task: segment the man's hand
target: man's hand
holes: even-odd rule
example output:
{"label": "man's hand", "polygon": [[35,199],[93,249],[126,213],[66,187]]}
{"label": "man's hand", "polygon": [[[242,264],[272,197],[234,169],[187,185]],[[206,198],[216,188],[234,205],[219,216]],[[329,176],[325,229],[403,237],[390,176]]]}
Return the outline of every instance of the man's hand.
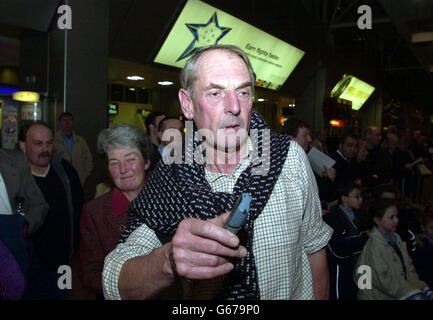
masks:
{"label": "man's hand", "polygon": [[324,171],[322,172],[322,176],[329,178],[332,182],[334,182],[336,178],[336,169],[331,167],[332,168],[327,168],[326,164],[325,166],[324,164]]}
{"label": "man's hand", "polygon": [[234,268],[233,264],[228,260],[231,258],[241,258],[246,256],[247,252],[245,248],[239,245],[239,238],[223,228],[224,224],[228,218],[229,212],[218,217],[205,221],[192,218],[183,220],[179,225],[178,229],[173,238],[171,244],[171,250],[169,258],[172,270],[175,274],[188,279],[210,279],[221,276],[228,273]]}

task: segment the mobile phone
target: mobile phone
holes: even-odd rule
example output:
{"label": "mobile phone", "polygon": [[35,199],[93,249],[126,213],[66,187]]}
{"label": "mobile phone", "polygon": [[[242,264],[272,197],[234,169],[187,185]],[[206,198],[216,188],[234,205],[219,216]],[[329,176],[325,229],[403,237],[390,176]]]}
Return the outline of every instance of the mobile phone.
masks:
{"label": "mobile phone", "polygon": [[239,199],[237,200],[225,225],[224,228],[236,235],[241,228],[242,228],[246,221],[252,199],[251,195],[247,193],[243,193]]}

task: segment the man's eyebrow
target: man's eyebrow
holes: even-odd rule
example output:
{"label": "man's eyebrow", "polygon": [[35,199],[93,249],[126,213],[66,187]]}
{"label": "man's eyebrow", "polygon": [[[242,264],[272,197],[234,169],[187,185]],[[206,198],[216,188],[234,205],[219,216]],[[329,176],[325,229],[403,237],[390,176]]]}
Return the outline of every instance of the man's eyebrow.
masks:
{"label": "man's eyebrow", "polygon": [[222,85],[214,83],[211,83],[205,88],[206,90],[211,89],[225,89],[226,87]]}
{"label": "man's eyebrow", "polygon": [[245,88],[250,86],[251,88],[252,86],[252,85],[251,81],[247,81],[243,83],[236,88],[236,89],[240,89]]}
{"label": "man's eyebrow", "polygon": [[[211,83],[204,89],[226,89],[226,86],[220,85],[222,84]],[[244,87],[252,86],[252,85],[251,81],[247,81],[243,83],[236,87],[236,91],[238,89],[246,88]]]}

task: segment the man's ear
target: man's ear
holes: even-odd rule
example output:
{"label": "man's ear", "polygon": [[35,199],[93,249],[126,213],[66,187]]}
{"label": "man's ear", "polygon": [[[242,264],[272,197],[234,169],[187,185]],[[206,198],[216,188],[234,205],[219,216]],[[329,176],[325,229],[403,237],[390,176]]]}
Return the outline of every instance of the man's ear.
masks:
{"label": "man's ear", "polygon": [[22,141],[19,141],[19,147],[21,151],[25,153],[25,149],[26,143]]}
{"label": "man's ear", "polygon": [[376,225],[378,225],[380,222],[382,220],[376,217],[374,217],[373,220]]}
{"label": "man's ear", "polygon": [[193,106],[192,99],[190,98],[188,90],[181,88],[179,91],[178,95],[181,106],[182,111],[184,115],[188,120],[192,120],[193,118]]}

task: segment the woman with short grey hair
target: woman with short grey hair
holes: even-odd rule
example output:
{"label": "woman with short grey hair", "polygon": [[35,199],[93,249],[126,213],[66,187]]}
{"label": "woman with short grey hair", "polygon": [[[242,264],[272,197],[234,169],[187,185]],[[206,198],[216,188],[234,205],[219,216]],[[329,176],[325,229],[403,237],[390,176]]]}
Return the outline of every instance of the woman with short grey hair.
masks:
{"label": "woman with short grey hair", "polygon": [[98,152],[107,156],[107,152],[113,149],[124,148],[137,148],[140,152],[144,160],[145,159],[149,159],[152,152],[152,148],[149,139],[140,128],[127,124],[117,124],[110,128],[107,128],[100,132],[97,139],[97,144]]}
{"label": "woman with short grey hair", "polygon": [[151,155],[153,151],[149,138],[137,127],[126,124],[119,124],[103,130],[98,136],[97,140],[98,152],[103,153],[105,157],[110,175],[114,186],[110,192],[106,193],[90,202],[83,209],[80,229],[81,235],[80,258],[80,277],[84,287],[99,297],[103,297],[102,286],[102,272],[105,256],[116,247],[127,221],[129,204],[137,197],[146,181],[147,171],[149,167]]}

